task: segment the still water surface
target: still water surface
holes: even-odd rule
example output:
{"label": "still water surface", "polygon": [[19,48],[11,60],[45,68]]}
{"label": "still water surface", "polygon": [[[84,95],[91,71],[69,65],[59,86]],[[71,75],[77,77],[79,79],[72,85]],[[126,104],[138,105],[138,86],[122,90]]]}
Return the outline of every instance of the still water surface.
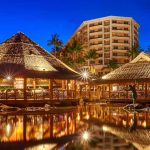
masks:
{"label": "still water surface", "polygon": [[[68,107],[60,108],[52,108],[52,111],[46,111],[42,112],[38,111],[19,112],[3,113],[0,114],[0,150],[4,149],[25,150],[43,150],[58,149],[62,150],[69,149],[67,150],[75,149],[82,150],[82,149],[89,150],[91,149],[98,150],[98,149],[103,150],[150,150],[150,112],[128,112],[123,110],[121,106],[110,106],[104,105],[97,104],[93,105],[80,106],[73,108]],[[85,132],[88,133],[88,137],[85,141],[82,136]]]}

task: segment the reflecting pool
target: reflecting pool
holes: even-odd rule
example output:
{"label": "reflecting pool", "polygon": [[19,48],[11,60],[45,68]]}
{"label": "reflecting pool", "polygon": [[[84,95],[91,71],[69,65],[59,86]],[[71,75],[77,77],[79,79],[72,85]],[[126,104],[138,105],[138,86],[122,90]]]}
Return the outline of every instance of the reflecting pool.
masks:
{"label": "reflecting pool", "polygon": [[48,150],[52,149],[56,150],[60,149],[61,150],[82,149],[86,150],[90,149],[111,150],[150,150],[150,113],[145,111],[137,112],[129,112],[122,109],[122,106],[114,105],[115,106],[102,105],[98,104],[92,105],[88,104],[90,105],[75,107],[53,108],[53,111],[44,112],[38,111],[23,112],[1,113],[0,116],[0,150],[4,149],[25,150]]}

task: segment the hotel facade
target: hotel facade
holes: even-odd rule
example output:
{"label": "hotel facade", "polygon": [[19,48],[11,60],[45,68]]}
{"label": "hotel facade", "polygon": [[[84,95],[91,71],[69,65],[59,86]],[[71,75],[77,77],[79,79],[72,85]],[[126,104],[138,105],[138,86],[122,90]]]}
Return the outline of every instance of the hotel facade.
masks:
{"label": "hotel facade", "polygon": [[[95,72],[100,75],[108,73],[112,69],[108,68],[108,64],[110,60],[114,60],[119,66],[121,65],[129,62],[128,51],[132,49],[133,46],[138,45],[138,33],[139,25],[133,18],[129,17],[107,16],[109,17],[105,17],[86,21],[84,21],[74,33],[71,38],[67,41],[66,46],[74,40],[78,40],[82,43],[84,47],[84,51],[83,55],[86,55],[89,50],[96,50],[97,56],[98,57],[90,62],[90,63],[94,68]],[[87,60],[83,65],[82,67],[88,68],[88,63]]]}

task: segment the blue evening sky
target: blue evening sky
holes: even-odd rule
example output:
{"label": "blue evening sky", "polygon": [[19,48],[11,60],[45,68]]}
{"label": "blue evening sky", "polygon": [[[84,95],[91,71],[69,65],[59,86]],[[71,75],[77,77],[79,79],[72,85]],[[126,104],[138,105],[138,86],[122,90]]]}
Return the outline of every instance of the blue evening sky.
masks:
{"label": "blue evening sky", "polygon": [[73,0],[15,0],[0,0],[0,43],[6,39],[14,34],[19,31],[23,32],[36,42],[49,51],[51,48],[47,46],[47,40],[50,39],[52,34],[57,33],[63,41],[65,43],[70,37],[74,32],[79,25],[85,20],[97,18],[111,15],[122,16],[127,16],[132,17],[140,24],[139,37],[140,44],[141,48],[146,49],[150,44],[150,0]]}

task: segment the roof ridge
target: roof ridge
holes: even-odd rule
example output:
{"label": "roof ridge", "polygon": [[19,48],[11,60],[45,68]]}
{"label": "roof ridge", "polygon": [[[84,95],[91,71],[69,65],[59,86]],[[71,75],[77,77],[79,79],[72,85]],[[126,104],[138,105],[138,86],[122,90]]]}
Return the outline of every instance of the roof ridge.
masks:
{"label": "roof ridge", "polygon": [[16,44],[20,43],[24,43],[28,44],[37,45],[36,42],[35,42],[28,37],[27,35],[22,32],[17,32],[17,33],[12,35],[12,36],[1,43],[1,44],[6,43],[10,43],[8,44],[14,43],[12,44],[18,43]]}

